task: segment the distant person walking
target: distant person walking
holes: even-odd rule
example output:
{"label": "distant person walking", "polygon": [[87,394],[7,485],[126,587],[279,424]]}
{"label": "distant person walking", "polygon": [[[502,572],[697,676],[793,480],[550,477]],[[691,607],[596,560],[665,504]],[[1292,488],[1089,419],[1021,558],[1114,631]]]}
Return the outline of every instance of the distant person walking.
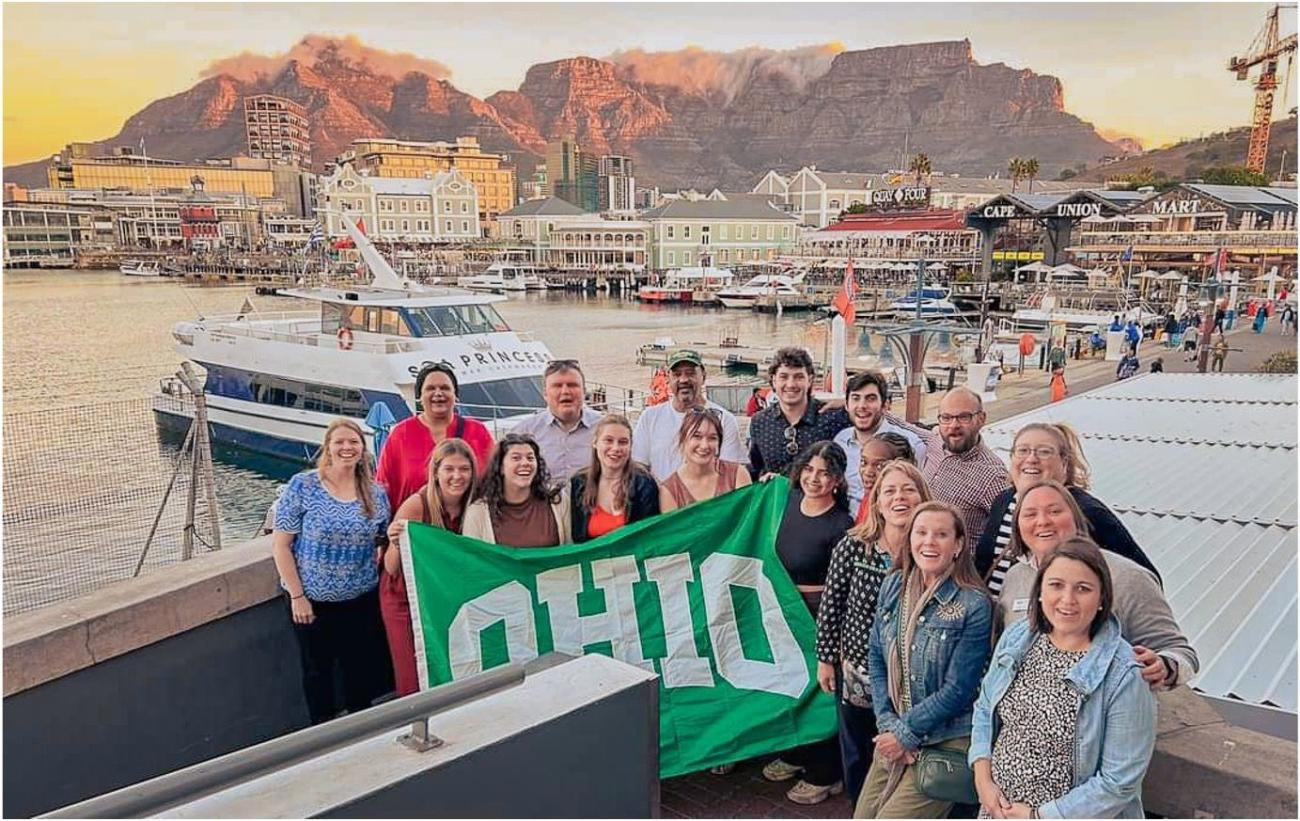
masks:
{"label": "distant person walking", "polygon": [[1068,395],[1068,390],[1064,376],[1064,368],[1060,366],[1053,368],[1050,386],[1050,401],[1054,403],[1061,401]]}
{"label": "distant person walking", "polygon": [[1226,341],[1224,334],[1221,332],[1211,348],[1211,370],[1222,373],[1224,369],[1226,358],[1230,350]]}
{"label": "distant person walking", "polygon": [[1134,376],[1140,370],[1140,361],[1136,354],[1131,349],[1123,357],[1117,366],[1116,375],[1116,380],[1123,380]]}

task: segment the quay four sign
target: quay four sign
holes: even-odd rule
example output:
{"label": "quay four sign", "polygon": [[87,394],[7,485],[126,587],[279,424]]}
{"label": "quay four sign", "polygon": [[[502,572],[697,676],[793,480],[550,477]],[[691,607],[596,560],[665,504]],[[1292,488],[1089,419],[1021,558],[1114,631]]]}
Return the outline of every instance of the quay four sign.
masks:
{"label": "quay four sign", "polygon": [[824,739],[835,732],[834,703],[815,684],[814,620],[776,555],[774,544],[788,492],[788,482],[779,478],[623,528],[589,543],[538,549],[517,549],[487,544],[414,523],[402,545],[422,687],[452,681],[504,663],[526,661],[553,650],[573,654],[599,652],[660,674],[661,774],[668,777]]}

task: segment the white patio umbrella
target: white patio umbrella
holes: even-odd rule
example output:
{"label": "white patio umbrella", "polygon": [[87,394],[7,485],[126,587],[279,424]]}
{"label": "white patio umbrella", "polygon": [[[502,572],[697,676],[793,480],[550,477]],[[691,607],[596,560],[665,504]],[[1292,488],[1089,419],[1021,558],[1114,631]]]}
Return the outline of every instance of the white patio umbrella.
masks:
{"label": "white patio umbrella", "polygon": [[1161,278],[1160,272],[1151,269],[1147,269],[1136,275],[1135,278],[1140,279],[1157,279]]}
{"label": "white patio umbrella", "polygon": [[1169,270],[1158,277],[1159,280],[1164,281],[1180,281],[1184,279],[1184,275],[1174,270]]}
{"label": "white patio umbrella", "polygon": [[1045,264],[1041,261],[1035,261],[1024,265],[1020,266],[1015,269],[1015,273],[1035,273],[1052,270],[1052,267]]}
{"label": "white patio umbrella", "polygon": [[1051,268],[1052,271],[1064,274],[1075,274],[1086,273],[1086,270],[1080,267],[1070,263],[1064,263]]}
{"label": "white patio umbrella", "polygon": [[947,265],[941,262],[934,262],[927,266],[927,270],[932,271],[939,271],[946,270]]}

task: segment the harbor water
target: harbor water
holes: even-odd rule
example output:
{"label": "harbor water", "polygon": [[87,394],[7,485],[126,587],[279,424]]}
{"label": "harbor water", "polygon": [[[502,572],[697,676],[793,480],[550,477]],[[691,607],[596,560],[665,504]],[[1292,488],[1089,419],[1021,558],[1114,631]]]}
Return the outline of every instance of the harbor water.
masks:
{"label": "harbor water", "polygon": [[[4,553],[5,612],[12,612],[20,601],[55,601],[102,584],[93,574],[107,563],[96,551],[118,546],[116,577],[128,577],[149,530],[181,443],[156,432],[149,404],[163,378],[174,374],[182,361],[170,338],[173,324],[203,315],[235,314],[249,298],[257,310],[268,313],[313,308],[291,298],[255,295],[252,286],[193,286],[166,279],[140,279],[113,272],[27,270],[4,272],[4,423],[6,452],[4,521],[17,530],[57,502],[62,513],[55,517],[44,548],[9,542]],[[701,343],[716,346],[725,335],[746,346],[806,345],[821,360],[829,327],[805,314],[775,315],[717,308],[643,304],[616,296],[550,291],[511,295],[496,307],[514,330],[534,333],[558,357],[579,359],[590,381],[646,391],[652,370],[636,362],[637,347],[667,336],[679,345]],[[284,480],[302,467],[233,449],[215,448],[215,483],[223,539],[231,543],[255,534]],[[46,547],[61,544],[87,546],[52,567]],[[726,376],[710,371],[711,383]]]}

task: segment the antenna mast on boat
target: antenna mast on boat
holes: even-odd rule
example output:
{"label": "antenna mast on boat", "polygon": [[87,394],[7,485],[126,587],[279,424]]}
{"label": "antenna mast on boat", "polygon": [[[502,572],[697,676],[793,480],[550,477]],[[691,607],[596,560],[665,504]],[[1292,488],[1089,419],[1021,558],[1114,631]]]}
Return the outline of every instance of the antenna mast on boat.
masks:
{"label": "antenna mast on boat", "polygon": [[371,283],[373,287],[389,290],[409,290],[410,281],[399,275],[395,271],[378,251],[370,240],[357,226],[346,213],[339,213],[341,223],[361,254],[363,260],[371,271],[372,277]]}

